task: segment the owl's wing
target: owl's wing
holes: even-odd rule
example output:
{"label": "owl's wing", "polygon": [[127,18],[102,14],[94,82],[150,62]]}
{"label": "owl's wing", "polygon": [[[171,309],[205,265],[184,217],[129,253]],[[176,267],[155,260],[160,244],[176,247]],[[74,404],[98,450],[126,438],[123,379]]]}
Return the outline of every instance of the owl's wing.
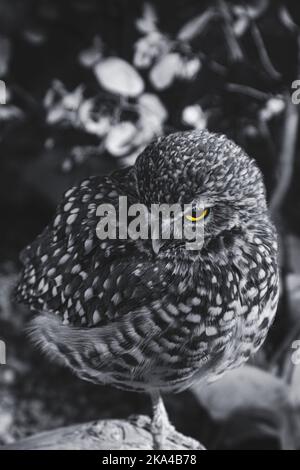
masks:
{"label": "owl's wing", "polygon": [[132,240],[109,240],[103,243],[97,237],[96,228],[100,218],[96,216],[97,207],[102,203],[111,204],[117,208],[119,197],[126,195],[130,201],[136,201],[136,188],[135,175],[132,167],[115,173],[110,177],[92,177],[67,191],[52,221],[30,246],[21,253],[21,260],[24,266],[17,289],[17,299],[30,305],[33,310],[40,312],[54,313],[62,316],[65,323],[80,325],[92,325],[101,319],[101,311],[95,307],[97,286],[104,283],[109,271],[112,259],[119,257],[130,257],[135,250]]}
{"label": "owl's wing", "polygon": [[[101,383],[110,383],[125,389],[142,390],[148,387],[176,390],[180,390],[190,385],[198,377],[204,379],[209,372],[213,374],[216,366],[231,351],[236,333],[236,322],[220,322],[221,312],[212,319],[208,312],[208,304],[205,296],[199,296],[195,302],[195,292],[187,288],[185,292],[178,294],[178,275],[166,270],[164,265],[150,261],[139,263],[129,259],[124,263],[112,263],[103,291],[99,286],[101,299],[97,298],[97,307],[101,309],[106,304],[106,310],[99,322],[92,328],[64,325],[53,315],[40,315],[34,322],[32,331],[35,341],[42,345],[47,353],[59,359],[70,367],[82,378]],[[182,272],[180,278],[184,279],[186,273]],[[88,309],[89,301],[83,306]]]}

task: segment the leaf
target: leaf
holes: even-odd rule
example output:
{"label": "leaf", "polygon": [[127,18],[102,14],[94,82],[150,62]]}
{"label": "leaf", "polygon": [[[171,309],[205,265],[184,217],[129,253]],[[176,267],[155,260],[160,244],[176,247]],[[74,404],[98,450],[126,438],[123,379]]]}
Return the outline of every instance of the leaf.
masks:
{"label": "leaf", "polygon": [[11,105],[1,105],[0,108],[0,123],[9,121],[18,120],[24,118],[24,114],[22,110],[15,106]]}
{"label": "leaf", "polygon": [[169,52],[172,46],[172,44],[169,38],[163,34],[157,31],[155,31],[138,40],[134,45],[135,50],[133,62],[137,68],[146,68],[150,67],[153,63]]}
{"label": "leaf", "polygon": [[136,97],[142,93],[144,89],[144,84],[143,80],[136,70],[128,63],[122,59],[115,57],[111,57],[104,60],[95,66],[94,69],[95,74],[101,86],[106,90],[112,93],[122,95],[120,96]]}
{"label": "leaf", "polygon": [[37,28],[28,28],[23,31],[23,36],[24,40],[31,44],[35,46],[39,46],[45,43],[47,39],[45,32],[41,29]]}
{"label": "leaf", "polygon": [[60,81],[56,80],[52,83],[52,87],[46,94],[44,100],[44,104],[47,111],[46,122],[52,125],[60,123],[71,125],[76,127],[78,119],[78,111],[83,99],[83,86],[81,85],[71,92],[68,92],[64,86]]}
{"label": "leaf", "polygon": [[195,78],[201,68],[202,65],[200,59],[196,57],[189,59],[183,59],[182,61],[182,65],[179,71],[178,72],[178,77],[187,80],[191,80]]}
{"label": "leaf", "polygon": [[79,85],[75,90],[66,94],[63,99],[63,103],[66,108],[67,109],[77,111],[82,101],[83,97],[83,89],[84,89],[83,85]]}
{"label": "leaf", "polygon": [[144,34],[148,34],[154,31],[156,31],[156,24],[158,20],[154,7],[149,3],[145,3],[143,9],[143,13],[142,17],[136,20],[136,26],[139,32]]}
{"label": "leaf", "polygon": [[105,142],[105,146],[108,152],[112,155],[116,157],[120,157],[129,154],[133,148],[133,140],[137,133],[137,128],[133,123],[129,121],[125,121],[118,124],[111,128],[108,134]]}
{"label": "leaf", "polygon": [[110,115],[102,113],[100,108],[97,113],[95,106],[97,101],[93,98],[86,100],[81,104],[78,114],[80,122],[85,130],[91,134],[98,135],[96,136],[102,137],[107,134],[111,126],[112,118]]}
{"label": "leaf", "polygon": [[[252,5],[249,3],[244,5],[238,4],[232,6],[232,12],[236,18],[233,25],[233,29],[236,36],[239,37],[243,36],[248,29],[251,24],[251,20],[253,20],[260,17],[269,6],[269,0],[259,0]],[[280,7],[278,13],[280,17]]]}
{"label": "leaf", "polygon": [[139,99],[139,104],[141,108],[141,114],[142,114],[146,113],[147,115],[151,114],[161,123],[163,123],[168,117],[168,113],[166,109],[159,98],[159,97],[154,94],[146,93],[142,94]]}
{"label": "leaf", "polygon": [[239,17],[243,16],[247,16],[252,19],[256,19],[260,17],[266,10],[269,6],[269,0],[256,0],[256,1],[243,4],[239,4],[235,5],[232,6],[232,10],[235,15]]}
{"label": "leaf", "polygon": [[238,18],[237,19],[233,25],[233,29],[236,36],[240,37],[245,33],[248,28],[250,24],[250,20],[248,16],[242,16]]}
{"label": "leaf", "polygon": [[46,108],[49,108],[55,104],[57,104],[67,92],[63,84],[60,80],[53,80],[53,81],[49,90],[48,89],[44,98],[43,103]]}
{"label": "leaf", "polygon": [[188,106],[183,110],[182,115],[182,120],[186,125],[199,129],[205,129],[207,125],[207,119],[206,115],[200,106],[200,105],[196,104]]}
{"label": "leaf", "polygon": [[281,5],[280,7],[279,5],[278,16],[282,23],[290,32],[295,33],[299,32],[299,27],[295,22],[290,14],[290,13],[287,8],[283,5]]}
{"label": "leaf", "polygon": [[178,53],[170,53],[167,54],[155,64],[150,73],[149,77],[151,82],[156,89],[162,90],[168,88],[172,84],[175,79],[182,64],[181,58]]}
{"label": "leaf", "polygon": [[103,45],[100,37],[96,36],[93,41],[93,43],[91,47],[80,52],[78,59],[80,64],[84,67],[88,68],[93,67],[102,59],[102,53]]}
{"label": "leaf", "polygon": [[217,17],[217,12],[213,9],[208,9],[203,13],[187,22],[180,30],[177,35],[177,39],[181,41],[190,41],[194,39],[201,34],[209,22],[213,19]]}
{"label": "leaf", "polygon": [[137,158],[142,152],[144,150],[145,146],[141,146],[128,155],[125,156],[122,162],[124,165],[125,166],[133,166]]}
{"label": "leaf", "polygon": [[267,121],[271,119],[275,116],[283,112],[285,108],[285,102],[283,98],[278,96],[274,96],[276,97],[271,97],[266,103],[263,109],[261,109],[259,114],[260,118],[264,121]]}

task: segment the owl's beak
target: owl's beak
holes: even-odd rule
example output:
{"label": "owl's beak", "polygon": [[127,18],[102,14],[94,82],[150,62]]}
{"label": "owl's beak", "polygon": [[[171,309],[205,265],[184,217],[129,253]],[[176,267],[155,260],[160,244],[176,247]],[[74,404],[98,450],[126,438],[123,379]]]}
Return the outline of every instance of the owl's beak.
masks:
{"label": "owl's beak", "polygon": [[153,252],[157,255],[164,244],[164,240],[152,238],[152,240],[151,238]]}

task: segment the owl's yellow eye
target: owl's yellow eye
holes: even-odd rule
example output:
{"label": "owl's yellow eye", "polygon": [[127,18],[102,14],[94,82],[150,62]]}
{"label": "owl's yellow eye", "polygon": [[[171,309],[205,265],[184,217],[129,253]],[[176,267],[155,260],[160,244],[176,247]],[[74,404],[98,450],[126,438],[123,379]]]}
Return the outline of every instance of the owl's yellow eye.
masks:
{"label": "owl's yellow eye", "polygon": [[193,210],[191,214],[187,214],[185,215],[186,219],[190,221],[191,222],[196,222],[204,219],[208,216],[209,212],[209,209],[204,209],[203,211],[199,211],[196,209],[194,210]]}

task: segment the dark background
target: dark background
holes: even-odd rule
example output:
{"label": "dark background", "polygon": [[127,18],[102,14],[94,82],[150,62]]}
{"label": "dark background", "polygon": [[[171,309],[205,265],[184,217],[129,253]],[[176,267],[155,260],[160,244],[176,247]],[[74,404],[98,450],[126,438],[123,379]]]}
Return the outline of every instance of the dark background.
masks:
{"label": "dark background", "polygon": [[[0,0],[0,78],[6,82],[8,96],[7,105],[0,105],[0,336],[7,344],[7,366],[0,366],[0,443],[6,443],[41,430],[97,418],[125,417],[131,414],[151,412],[146,397],[82,383],[57,365],[50,364],[32,348],[23,331],[29,313],[10,299],[20,266],[18,259],[20,250],[34,239],[49,221],[64,190],[87,175],[102,174],[133,162],[135,155],[156,134],[198,127],[224,133],[243,147],[257,162],[264,174],[272,215],[280,234],[282,281],[282,295],[276,320],[265,346],[254,360],[249,374],[242,377],[237,373],[212,391],[209,398],[198,389],[166,398],[171,417],[179,429],[200,439],[210,448],[300,448],[300,374],[291,359],[293,341],[300,339],[300,215],[298,114],[300,108],[291,104],[292,82],[300,77],[300,2],[262,0],[239,2],[180,0],[151,2],[156,18],[154,22],[159,46],[167,45],[164,54],[176,53],[186,66],[186,77],[169,77],[169,83],[164,85],[164,77],[171,72],[162,64],[158,81],[151,78],[151,71],[164,57],[158,52],[147,68],[139,68],[137,50],[142,47],[147,58],[151,53],[150,37],[136,25],[137,19],[149,15],[139,0]],[[122,58],[132,65],[144,81],[144,91],[158,97],[167,114],[155,127],[150,119],[142,122],[137,106],[139,96],[128,97],[112,93],[95,75],[93,66],[108,57]],[[111,123],[107,133],[90,132],[90,125],[111,114],[118,117],[118,123],[131,123],[143,138],[133,147],[123,141],[119,126],[115,135],[122,143],[119,153],[107,145],[108,134],[117,122]],[[66,99],[79,85],[84,87],[80,105],[92,99],[93,111],[78,123],[78,107],[67,106]],[[96,35],[100,37],[102,58],[95,59],[90,48]],[[64,85],[64,92],[47,102],[53,88],[53,80],[58,80]],[[231,387],[244,397],[239,405],[230,396]],[[201,65],[195,75],[188,73],[188,65],[196,62]],[[80,59],[84,50],[86,57],[95,62],[87,67]],[[223,414],[217,411],[218,393],[222,398]],[[202,30],[201,20],[208,15],[212,18]],[[201,112],[202,119],[192,119],[196,110]],[[197,29],[191,20],[199,20]],[[179,35],[185,25],[187,33]],[[139,42],[144,37],[143,46]]]}

